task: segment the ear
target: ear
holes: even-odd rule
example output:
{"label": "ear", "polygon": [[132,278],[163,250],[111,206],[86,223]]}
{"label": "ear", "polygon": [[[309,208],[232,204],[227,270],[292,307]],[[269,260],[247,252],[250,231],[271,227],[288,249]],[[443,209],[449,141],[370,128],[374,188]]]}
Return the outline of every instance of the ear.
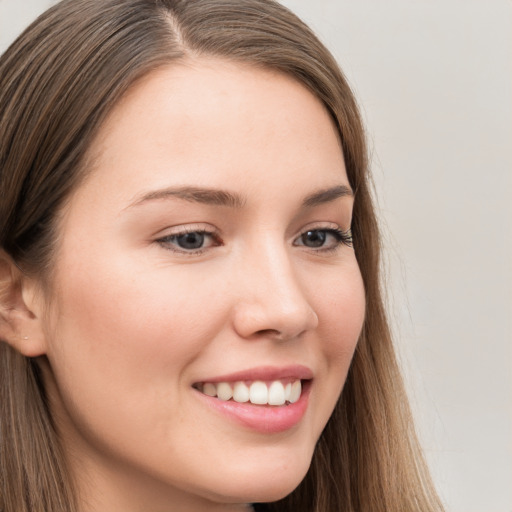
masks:
{"label": "ear", "polygon": [[45,353],[45,339],[42,318],[43,310],[41,306],[40,295],[36,281],[28,277],[19,269],[11,258],[4,251],[0,250],[0,340],[5,341],[19,352],[28,357],[36,357]]}

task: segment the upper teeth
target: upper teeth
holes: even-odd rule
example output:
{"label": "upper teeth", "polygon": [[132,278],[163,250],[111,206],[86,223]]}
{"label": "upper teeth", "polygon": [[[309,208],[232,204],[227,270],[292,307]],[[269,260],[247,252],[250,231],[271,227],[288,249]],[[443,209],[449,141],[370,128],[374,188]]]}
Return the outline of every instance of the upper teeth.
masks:
{"label": "upper teeth", "polygon": [[212,383],[204,383],[200,389],[205,394],[219,399],[225,401],[232,399],[237,402],[243,403],[249,401],[254,404],[262,405],[266,404],[271,405],[284,405],[286,402],[293,403],[297,402],[301,395],[302,388],[300,379],[285,384],[277,380],[271,382],[255,381],[248,385],[242,381],[231,383],[226,382]]}

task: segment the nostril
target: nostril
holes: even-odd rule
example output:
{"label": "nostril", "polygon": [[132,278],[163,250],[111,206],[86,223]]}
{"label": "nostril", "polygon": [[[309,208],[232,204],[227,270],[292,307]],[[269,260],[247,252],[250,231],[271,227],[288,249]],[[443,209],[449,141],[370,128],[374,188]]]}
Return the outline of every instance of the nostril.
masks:
{"label": "nostril", "polygon": [[278,339],[283,339],[284,337],[283,335],[279,330],[275,329],[264,329],[256,332],[255,335],[264,337],[265,336],[272,337]]}

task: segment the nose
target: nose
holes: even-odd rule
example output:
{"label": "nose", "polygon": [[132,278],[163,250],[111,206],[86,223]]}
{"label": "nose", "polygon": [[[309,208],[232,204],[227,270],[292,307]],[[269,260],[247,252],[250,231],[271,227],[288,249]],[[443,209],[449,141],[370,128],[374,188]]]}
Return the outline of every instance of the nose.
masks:
{"label": "nose", "polygon": [[301,334],[315,329],[318,324],[318,316],[314,308],[298,278],[297,273],[294,269],[286,248],[273,248],[267,244],[265,248],[252,253],[244,258],[237,273],[238,300],[234,308],[234,327],[239,336],[247,339],[265,337],[283,341],[298,338]]}

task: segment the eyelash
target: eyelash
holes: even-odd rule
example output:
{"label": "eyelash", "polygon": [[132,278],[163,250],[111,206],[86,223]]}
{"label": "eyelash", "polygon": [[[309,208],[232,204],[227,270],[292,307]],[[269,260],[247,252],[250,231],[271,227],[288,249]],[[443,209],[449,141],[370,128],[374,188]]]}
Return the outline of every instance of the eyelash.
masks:
{"label": "eyelash", "polygon": [[189,250],[183,248],[179,248],[174,242],[179,238],[191,234],[199,234],[199,235],[211,237],[213,242],[211,246],[215,247],[223,245],[222,241],[216,232],[205,229],[185,229],[179,232],[171,234],[156,240],[156,242],[168,250],[178,253],[192,256],[199,255],[203,253],[211,247],[201,247],[197,249]]}
{"label": "eyelash", "polygon": [[[317,249],[311,248],[319,252],[326,253],[334,252],[339,249],[340,245],[344,245],[348,247],[353,247],[353,239],[352,232],[350,228],[345,231],[337,228],[312,228],[314,229],[309,229],[303,232],[296,240],[302,239],[306,234],[311,233],[324,233],[333,237],[337,243],[330,247],[321,247]],[[307,246],[300,244],[299,246],[307,247]]]}
{"label": "eyelash", "polygon": [[[223,245],[222,241],[219,236],[215,231],[210,231],[206,229],[183,229],[185,230],[165,236],[156,240],[156,242],[166,249],[174,252],[191,256],[201,255],[211,247],[217,247]],[[328,253],[335,252],[342,245],[349,247],[353,247],[353,236],[350,228],[345,231],[337,228],[315,228],[308,229],[301,233],[294,241],[294,246],[304,247],[319,253]],[[309,233],[324,233],[333,237],[336,242],[333,246],[327,247],[321,246],[317,248],[309,247],[304,244],[297,244],[296,241],[302,239]],[[177,239],[190,234],[198,234],[204,237],[211,237],[212,243],[210,246],[187,250],[188,249],[178,247],[176,244]]]}

